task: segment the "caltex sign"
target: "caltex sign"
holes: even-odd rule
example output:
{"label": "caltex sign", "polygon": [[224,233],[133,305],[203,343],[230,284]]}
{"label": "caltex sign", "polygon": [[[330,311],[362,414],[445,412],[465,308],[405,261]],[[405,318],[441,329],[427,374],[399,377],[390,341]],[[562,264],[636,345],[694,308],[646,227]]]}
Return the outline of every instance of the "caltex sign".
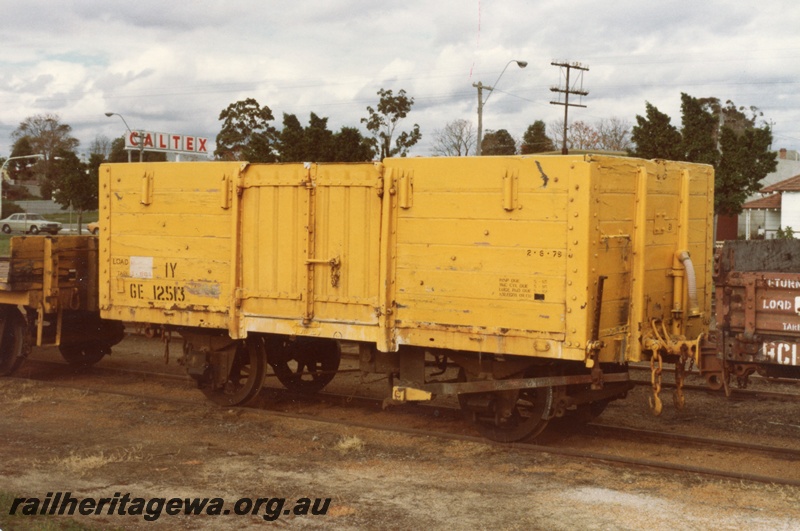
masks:
{"label": "caltex sign", "polygon": [[199,154],[208,154],[208,138],[186,135],[141,131],[129,131],[126,136],[126,150],[186,153]]}

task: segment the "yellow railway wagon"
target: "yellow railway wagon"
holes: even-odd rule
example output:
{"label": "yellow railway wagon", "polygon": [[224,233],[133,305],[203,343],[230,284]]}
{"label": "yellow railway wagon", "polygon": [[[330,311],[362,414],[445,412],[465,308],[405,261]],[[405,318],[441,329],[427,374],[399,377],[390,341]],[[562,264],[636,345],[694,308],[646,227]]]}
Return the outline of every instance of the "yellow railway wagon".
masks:
{"label": "yellow railway wagon", "polygon": [[[701,344],[709,323],[712,289],[713,170],[705,165],[594,155],[556,156],[536,155],[511,157],[405,158],[358,164],[250,164],[237,162],[118,164],[103,166],[100,173],[100,305],[103,318],[165,325],[182,333],[187,369],[209,396],[224,403],[244,403],[258,392],[268,363],[286,386],[311,391],[324,387],[338,367],[341,342],[359,345],[362,370],[391,373],[394,400],[416,400],[453,392],[488,437],[511,441],[538,433],[550,418],[578,411],[593,414],[629,389],[626,363],[652,359],[655,375],[663,359],[680,364],[701,360]],[[661,410],[657,392],[653,408]]]}

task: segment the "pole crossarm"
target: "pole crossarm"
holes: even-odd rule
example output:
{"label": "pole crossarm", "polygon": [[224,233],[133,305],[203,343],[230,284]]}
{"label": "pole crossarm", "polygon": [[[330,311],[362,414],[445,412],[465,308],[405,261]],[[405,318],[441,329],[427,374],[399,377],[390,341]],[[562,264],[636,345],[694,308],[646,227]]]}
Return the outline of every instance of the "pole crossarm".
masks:
{"label": "pole crossarm", "polygon": [[581,86],[582,84],[583,72],[590,69],[577,62],[570,63],[566,62],[559,62],[553,61],[550,65],[562,67],[566,69],[566,76],[565,88],[555,87],[551,87],[550,91],[564,94],[564,102],[558,101],[550,101],[551,104],[564,106],[564,116],[563,133],[562,154],[568,154],[567,143],[568,115],[568,107],[577,107],[586,108],[586,105],[569,103],[569,95],[586,96],[590,93],[582,89],[572,89],[570,86],[570,71],[573,69],[580,71]]}

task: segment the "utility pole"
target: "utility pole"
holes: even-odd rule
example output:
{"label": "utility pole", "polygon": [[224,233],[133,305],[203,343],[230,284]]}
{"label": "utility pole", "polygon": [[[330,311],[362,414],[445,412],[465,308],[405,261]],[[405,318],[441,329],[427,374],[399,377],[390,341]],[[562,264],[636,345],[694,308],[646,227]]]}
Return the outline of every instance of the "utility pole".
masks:
{"label": "utility pole", "polygon": [[476,156],[481,156],[482,151],[481,147],[482,137],[482,132],[483,128],[482,123],[483,108],[484,102],[482,94],[484,88],[491,91],[493,87],[486,86],[479,82],[477,83],[473,83],[473,87],[477,88],[478,102],[478,126],[477,139]]}
{"label": "utility pole", "polygon": [[[557,87],[551,87],[551,92],[563,93],[565,96],[564,102],[556,101],[550,101],[551,104],[564,106],[564,116],[563,133],[562,154],[568,154],[567,141],[568,107],[572,106],[585,108],[587,105],[569,103],[569,95],[572,94],[580,96],[587,96],[589,92],[582,89],[583,81],[583,72],[590,69],[577,62],[572,63],[560,62],[551,62],[551,65],[560,67],[566,70],[566,76],[565,88],[561,90],[560,85]],[[570,69],[578,70],[578,74],[580,78],[580,89],[574,90],[570,85]]]}
{"label": "utility pole", "polygon": [[[483,109],[484,105],[488,100],[500,79],[510,64],[515,63],[517,64],[519,68],[524,68],[528,65],[527,61],[516,60],[512,60],[507,63],[495,82],[493,86],[483,85],[481,82],[473,83],[473,87],[477,88],[478,94],[478,124],[477,141],[476,156],[481,156],[482,152],[481,143],[482,145],[482,130],[483,132],[482,119]],[[483,98],[483,91],[484,89],[490,92],[484,100]]]}

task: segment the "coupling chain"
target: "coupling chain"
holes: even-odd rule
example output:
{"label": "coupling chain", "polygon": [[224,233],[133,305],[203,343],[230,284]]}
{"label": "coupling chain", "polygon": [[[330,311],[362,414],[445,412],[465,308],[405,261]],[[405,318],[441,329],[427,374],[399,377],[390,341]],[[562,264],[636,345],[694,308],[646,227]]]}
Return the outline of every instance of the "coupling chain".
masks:
{"label": "coupling chain", "polygon": [[685,365],[685,361],[682,357],[675,365],[675,380],[676,388],[673,394],[673,402],[676,408],[680,410],[684,408],[685,404],[685,397],[683,391],[683,385],[684,385],[686,369]]}
{"label": "coupling chain", "polygon": [[651,368],[651,381],[653,392],[653,396],[649,400],[650,407],[654,415],[659,416],[663,410],[663,405],[659,395],[661,391],[661,376],[663,367],[663,363],[661,355],[659,351],[655,350],[650,360]]}

